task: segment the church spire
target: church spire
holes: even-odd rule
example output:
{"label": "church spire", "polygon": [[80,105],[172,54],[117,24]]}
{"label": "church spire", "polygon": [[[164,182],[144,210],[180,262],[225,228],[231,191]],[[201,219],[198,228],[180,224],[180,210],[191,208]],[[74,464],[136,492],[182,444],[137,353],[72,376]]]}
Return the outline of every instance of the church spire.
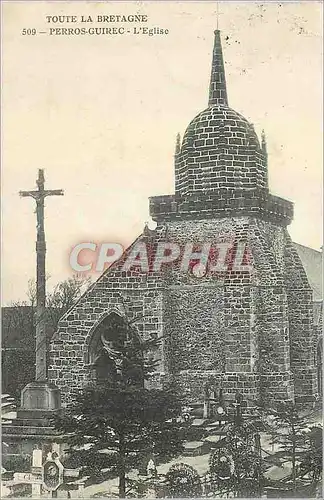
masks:
{"label": "church spire", "polygon": [[220,32],[217,28],[214,33],[215,33],[215,38],[213,51],[212,66],[209,93],[209,101],[208,105],[209,107],[218,105],[223,106],[228,106],[226,83],[223,57],[220,34]]}

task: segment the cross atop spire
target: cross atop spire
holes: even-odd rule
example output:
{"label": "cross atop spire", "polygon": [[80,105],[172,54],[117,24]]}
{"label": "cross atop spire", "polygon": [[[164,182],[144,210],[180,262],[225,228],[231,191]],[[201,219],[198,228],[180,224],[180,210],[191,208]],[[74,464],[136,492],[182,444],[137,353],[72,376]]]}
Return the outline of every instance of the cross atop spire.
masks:
{"label": "cross atop spire", "polygon": [[223,57],[220,34],[220,32],[217,28],[214,33],[215,33],[215,38],[213,51],[212,66],[210,83],[209,94],[209,101],[208,105],[209,107],[218,105],[223,106],[228,106],[226,83]]}

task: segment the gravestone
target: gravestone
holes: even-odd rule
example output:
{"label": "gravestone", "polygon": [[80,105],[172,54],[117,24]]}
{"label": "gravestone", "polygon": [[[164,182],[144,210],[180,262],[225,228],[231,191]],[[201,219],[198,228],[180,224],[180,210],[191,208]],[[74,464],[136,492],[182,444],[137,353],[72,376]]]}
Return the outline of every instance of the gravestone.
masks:
{"label": "gravestone", "polygon": [[[41,498],[43,490],[47,491],[53,499],[58,496],[58,489],[61,493],[65,492],[68,497],[69,490],[77,490],[77,495],[79,498],[83,496],[84,484],[85,478],[79,478],[79,469],[69,469],[64,467],[60,460],[57,452],[53,451],[48,453],[45,461],[43,463],[43,454],[41,449],[35,449],[33,452],[33,458],[31,471],[13,473],[13,478],[4,484],[10,489],[12,494],[17,493],[17,487],[25,484],[32,486],[32,498]],[[58,446],[54,446],[53,449],[58,449]]]}

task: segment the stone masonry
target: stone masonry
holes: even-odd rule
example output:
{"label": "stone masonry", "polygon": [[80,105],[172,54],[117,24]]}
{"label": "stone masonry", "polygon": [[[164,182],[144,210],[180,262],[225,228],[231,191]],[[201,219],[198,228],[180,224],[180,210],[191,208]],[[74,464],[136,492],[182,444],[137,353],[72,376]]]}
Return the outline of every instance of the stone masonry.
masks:
{"label": "stone masonry", "polygon": [[[267,153],[264,136],[260,144],[252,125],[243,117],[228,106],[226,83],[220,35],[216,30],[208,107],[196,116],[187,129],[175,155],[175,194],[150,198],[150,213],[157,226],[154,231],[147,228],[119,260],[110,267],[62,319],[51,343],[50,353],[49,380],[60,388],[64,405],[73,392],[91,380],[95,369],[90,347],[100,325],[113,314],[133,320],[139,335],[163,337],[161,348],[150,355],[159,359],[158,370],[151,383],[157,386],[172,377],[196,401],[202,401],[205,383],[216,390],[222,387],[225,400],[233,400],[236,391],[240,390],[249,404],[261,399],[265,401],[306,399],[317,394],[312,291],[301,261],[286,229],[293,217],[293,203],[269,194]],[[194,243],[196,253],[206,244],[231,243],[227,268],[214,272],[209,269],[197,277],[192,268],[200,260],[193,257],[189,271],[183,272],[180,258],[156,271],[151,265],[148,273],[135,266],[126,272],[123,263],[140,243],[145,244],[151,256],[155,254],[159,242],[177,243],[183,247],[188,242]],[[231,265],[234,258],[242,263],[239,271]]]}

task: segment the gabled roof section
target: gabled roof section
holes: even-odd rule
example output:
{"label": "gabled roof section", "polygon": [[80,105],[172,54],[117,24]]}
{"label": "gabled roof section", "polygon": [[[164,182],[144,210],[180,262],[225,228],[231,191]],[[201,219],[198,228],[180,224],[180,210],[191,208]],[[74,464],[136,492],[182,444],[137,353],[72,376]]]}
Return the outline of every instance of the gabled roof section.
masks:
{"label": "gabled roof section", "polygon": [[310,286],[313,290],[314,295],[313,296],[314,301],[318,301],[322,300],[323,296],[322,285],[322,252],[300,244],[294,243],[296,249],[301,260],[308,278]]}

